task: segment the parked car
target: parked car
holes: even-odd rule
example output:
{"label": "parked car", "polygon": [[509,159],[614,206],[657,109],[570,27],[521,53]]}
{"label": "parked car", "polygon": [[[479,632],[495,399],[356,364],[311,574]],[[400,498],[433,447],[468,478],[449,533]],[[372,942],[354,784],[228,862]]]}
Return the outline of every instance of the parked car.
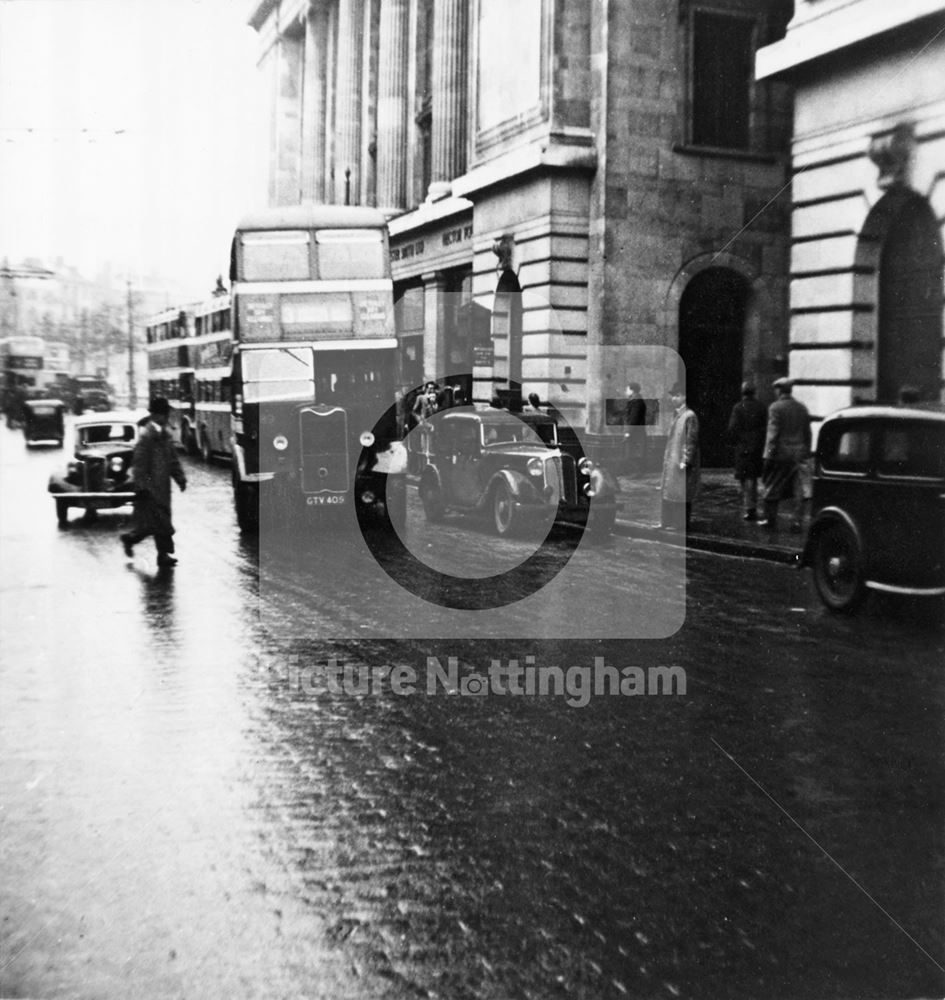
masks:
{"label": "parked car", "polygon": [[118,411],[78,417],[74,424],[75,439],[74,456],[63,476],[52,475],[47,488],[55,502],[59,525],[67,524],[69,507],[82,507],[88,516],[95,516],[97,511],[131,504],[134,498],[131,470],[134,447],[140,432],[140,420],[146,414]]}
{"label": "parked car", "polygon": [[567,450],[558,443],[559,428],[551,417],[531,416],[527,420],[497,408],[463,408],[436,415],[432,420],[428,456],[417,487],[428,520],[439,521],[448,511],[489,514],[498,535],[545,531],[554,523],[581,524],[594,534],[607,535],[612,531],[616,512],[616,482],[610,474],[587,458],[576,441]]}
{"label": "parked car", "polygon": [[66,407],[64,402],[58,399],[46,398],[25,400],[22,405],[22,428],[27,447],[39,444],[53,444],[57,447],[62,447],[65,434],[65,426],[64,415]]}
{"label": "parked car", "polygon": [[111,410],[112,403],[106,390],[98,388],[80,388],[75,395],[73,406],[73,412],[80,415],[86,412],[107,412]]}
{"label": "parked car", "polygon": [[811,522],[801,561],[812,569],[815,586],[822,601],[831,611],[848,612],[860,603],[868,589],[902,594],[945,595],[945,411],[928,409],[869,405],[846,409],[829,416],[821,425],[814,463]]}

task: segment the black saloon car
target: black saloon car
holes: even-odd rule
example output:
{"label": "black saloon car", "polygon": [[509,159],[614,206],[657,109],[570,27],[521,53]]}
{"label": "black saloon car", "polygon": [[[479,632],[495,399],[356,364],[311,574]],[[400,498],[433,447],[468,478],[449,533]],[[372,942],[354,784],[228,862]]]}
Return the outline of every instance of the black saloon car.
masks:
{"label": "black saloon car", "polygon": [[610,474],[583,455],[579,447],[566,450],[558,446],[555,422],[547,417],[531,417],[526,420],[500,409],[463,407],[433,416],[430,422],[429,449],[419,483],[419,493],[428,520],[440,520],[448,511],[489,514],[499,536],[547,529],[554,523],[580,524],[593,534],[608,535],[613,527],[616,510],[616,482]]}
{"label": "black saloon car", "polygon": [[812,568],[815,586],[824,604],[833,611],[851,611],[864,598],[867,589],[910,595],[945,595],[945,411],[872,405],[846,409],[829,416],[821,425],[815,457],[811,523],[801,561]]}
{"label": "black saloon car", "polygon": [[131,479],[131,464],[143,414],[111,412],[80,417],[75,420],[75,441],[74,456],[63,476],[52,475],[47,488],[55,502],[59,525],[67,524],[69,507],[82,507],[90,517],[97,511],[131,504],[134,498],[134,491]]}
{"label": "black saloon car", "polygon": [[30,447],[39,444],[53,444],[57,447],[62,447],[65,433],[64,415],[65,411],[65,403],[58,399],[40,398],[26,400],[22,405],[22,427],[26,446]]}

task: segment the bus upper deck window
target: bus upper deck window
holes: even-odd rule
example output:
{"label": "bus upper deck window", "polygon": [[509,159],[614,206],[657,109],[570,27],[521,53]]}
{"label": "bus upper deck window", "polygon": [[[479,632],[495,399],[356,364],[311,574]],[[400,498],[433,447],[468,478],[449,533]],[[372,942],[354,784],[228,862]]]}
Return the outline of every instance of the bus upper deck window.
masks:
{"label": "bus upper deck window", "polygon": [[373,279],[386,277],[386,271],[383,234],[380,230],[362,229],[346,230],[320,230],[315,233],[317,249],[317,277],[323,280],[342,279]]}
{"label": "bus upper deck window", "polygon": [[247,281],[280,280],[305,280],[311,277],[310,269],[309,234],[303,231],[244,232],[241,237],[242,251],[242,280]]}

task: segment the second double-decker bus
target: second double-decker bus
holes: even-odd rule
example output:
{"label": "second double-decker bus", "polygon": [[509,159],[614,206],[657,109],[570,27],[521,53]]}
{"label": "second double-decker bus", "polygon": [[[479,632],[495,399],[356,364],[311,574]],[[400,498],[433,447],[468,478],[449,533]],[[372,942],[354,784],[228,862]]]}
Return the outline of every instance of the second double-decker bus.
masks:
{"label": "second double-decker bus", "polygon": [[181,418],[187,421],[185,445],[191,453],[200,454],[206,462],[214,456],[231,457],[230,370],[233,342],[230,295],[221,294],[192,307],[192,321],[193,337],[189,344],[190,358],[193,369],[193,390],[189,415]]}
{"label": "second double-decker bus", "polygon": [[234,346],[230,382],[233,441],[232,477],[237,520],[244,531],[257,527],[261,508],[280,518],[295,511],[315,513],[347,505],[400,523],[405,516],[406,451],[397,439],[395,399],[397,353],[386,219],[372,208],[301,205],[262,211],[242,219],[232,242],[231,265]]}
{"label": "second double-decker bus", "polygon": [[191,358],[192,322],[190,308],[173,307],[165,310],[151,318],[146,325],[146,344],[148,360],[148,384],[150,397],[163,396],[168,399],[171,409],[169,428],[177,443],[184,448],[192,447],[192,429],[191,416],[193,405],[194,370]]}
{"label": "second double-decker bus", "polygon": [[0,366],[2,366],[2,407],[7,419],[8,426],[18,425],[22,417],[22,404],[30,392],[42,387],[43,381],[44,357],[45,346],[42,338],[31,336],[23,336],[0,339]]}

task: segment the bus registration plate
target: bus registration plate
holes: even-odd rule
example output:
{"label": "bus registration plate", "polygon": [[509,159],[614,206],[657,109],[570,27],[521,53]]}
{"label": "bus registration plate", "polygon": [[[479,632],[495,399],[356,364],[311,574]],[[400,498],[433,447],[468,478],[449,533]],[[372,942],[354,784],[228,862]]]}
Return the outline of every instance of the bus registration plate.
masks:
{"label": "bus registration plate", "polygon": [[310,506],[335,505],[340,505],[345,503],[346,499],[345,495],[329,495],[325,496],[319,495],[315,495],[306,497],[306,504]]}

